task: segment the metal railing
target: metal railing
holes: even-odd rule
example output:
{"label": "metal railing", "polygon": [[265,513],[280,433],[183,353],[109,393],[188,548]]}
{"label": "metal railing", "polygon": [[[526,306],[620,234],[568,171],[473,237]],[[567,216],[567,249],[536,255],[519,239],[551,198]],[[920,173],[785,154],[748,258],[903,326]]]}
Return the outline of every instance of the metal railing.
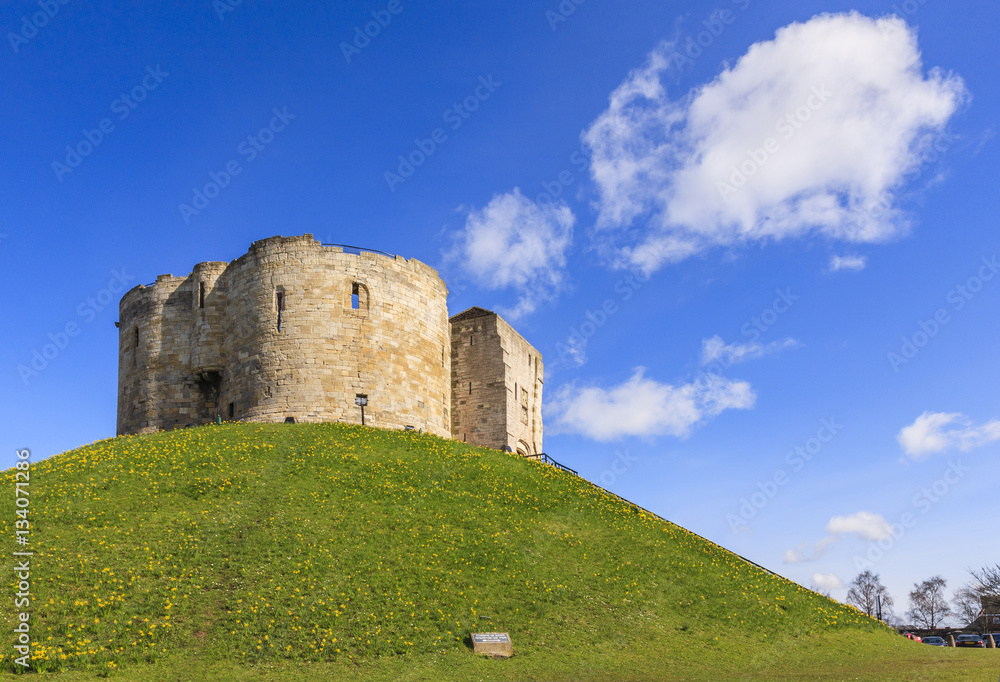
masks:
{"label": "metal railing", "polygon": [[536,455],[526,455],[525,458],[534,461],[540,461],[546,464],[548,464],[577,476],[579,476],[578,472],[556,461],[545,453],[541,453]]}
{"label": "metal railing", "polygon": [[[627,499],[622,497],[587,479],[579,476],[578,472],[556,461],[545,453],[541,453],[537,455],[526,455],[525,458],[535,461],[540,461],[575,475],[607,495],[613,497],[642,512],[677,527],[675,523]],[[702,536],[687,529],[683,529],[689,533],[709,544],[728,552],[749,564],[771,575],[796,585],[798,584],[786,577],[716,543]]]}

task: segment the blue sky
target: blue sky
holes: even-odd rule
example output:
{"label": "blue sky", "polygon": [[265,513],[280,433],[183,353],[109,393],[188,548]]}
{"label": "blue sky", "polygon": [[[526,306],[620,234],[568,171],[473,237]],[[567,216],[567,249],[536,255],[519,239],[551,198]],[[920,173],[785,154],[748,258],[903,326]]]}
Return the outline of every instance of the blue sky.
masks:
{"label": "blue sky", "polygon": [[994,3],[898,2],[605,2],[601,0],[486,3],[351,2],[296,8],[218,1],[157,8],[44,0],[0,3],[2,135],[0,246],[9,332],[0,339],[5,370],[0,374],[3,458],[12,463],[16,447],[43,457],[115,434],[118,301],[121,291],[165,273],[187,274],[197,261],[235,259],[257,238],[303,233],[414,257],[437,267],[449,285],[452,313],[476,304],[500,310],[543,354],[546,362],[546,451],[593,481],[807,586],[831,589],[835,598],[862,567],[881,574],[903,612],[911,583],[942,573],[957,589],[967,569],[998,561],[986,524],[998,488],[1000,291],[997,239],[996,44],[988,32],[1000,19]]}

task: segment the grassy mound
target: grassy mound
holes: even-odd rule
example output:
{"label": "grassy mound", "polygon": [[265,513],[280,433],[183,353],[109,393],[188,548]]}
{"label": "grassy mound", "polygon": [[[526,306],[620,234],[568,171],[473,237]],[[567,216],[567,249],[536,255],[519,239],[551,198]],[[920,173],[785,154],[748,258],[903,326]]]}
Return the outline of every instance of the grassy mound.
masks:
{"label": "grassy mound", "polygon": [[[106,674],[134,679],[175,679],[243,679],[253,671],[256,679],[463,679],[468,676],[517,679],[532,676],[582,679],[763,678],[811,668],[811,679],[853,668],[884,680],[913,669],[972,679],[1000,657],[992,652],[926,650],[903,640],[857,611],[758,569],[711,543],[609,496],[576,476],[510,455],[411,432],[392,432],[340,424],[307,425],[231,424],[102,441],[34,464],[30,471],[33,668],[68,680]],[[477,658],[467,645],[470,631],[510,631],[517,655],[506,662]],[[0,522],[5,538],[14,537],[14,471],[1,473]],[[10,578],[0,628],[11,634],[17,617],[11,606],[16,584]],[[17,671],[9,645],[0,652],[2,670]]]}

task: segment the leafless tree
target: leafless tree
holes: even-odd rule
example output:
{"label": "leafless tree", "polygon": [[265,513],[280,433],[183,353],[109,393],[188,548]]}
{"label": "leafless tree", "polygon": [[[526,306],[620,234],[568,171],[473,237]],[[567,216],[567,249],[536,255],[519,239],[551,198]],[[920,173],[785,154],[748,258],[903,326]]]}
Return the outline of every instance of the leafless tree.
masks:
{"label": "leafless tree", "polygon": [[846,598],[847,603],[855,606],[870,616],[877,617],[878,613],[878,598],[881,598],[883,616],[891,612],[893,600],[885,586],[881,583],[879,575],[867,570],[860,574],[850,583]]}
{"label": "leafless tree", "polygon": [[978,589],[981,595],[1000,595],[1000,563],[992,566],[986,566],[978,570],[973,569],[969,571],[974,580],[974,587]]}
{"label": "leafless tree", "polygon": [[914,589],[909,594],[911,607],[907,614],[917,625],[932,629],[940,625],[951,613],[950,607],[945,597],[946,580],[940,576],[935,576],[920,583],[914,584]]}
{"label": "leafless tree", "polygon": [[982,592],[978,589],[976,585],[966,585],[956,591],[953,598],[953,614],[961,620],[964,626],[975,621],[981,610],[981,600]]}

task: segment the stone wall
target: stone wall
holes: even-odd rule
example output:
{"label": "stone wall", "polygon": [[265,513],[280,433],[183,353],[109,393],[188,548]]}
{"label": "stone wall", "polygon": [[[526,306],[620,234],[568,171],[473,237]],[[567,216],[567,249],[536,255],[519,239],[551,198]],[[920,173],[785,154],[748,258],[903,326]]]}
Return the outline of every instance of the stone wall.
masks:
{"label": "stone wall", "polygon": [[523,454],[537,454],[542,452],[542,424],[541,409],[543,374],[541,355],[505,321],[495,313],[475,306],[451,318],[452,390],[452,432],[454,438],[477,445],[495,448],[508,447]]}
{"label": "stone wall", "polygon": [[499,449],[508,444],[506,422],[507,401],[505,362],[503,349],[497,329],[498,315],[480,308],[472,308],[451,318],[452,402],[452,416],[451,429],[454,438],[471,444]]}
{"label": "stone wall", "polygon": [[366,395],[365,423],[399,429],[408,426],[474,444],[535,454],[542,452],[542,361],[540,353],[494,312],[475,307],[448,319],[446,287],[435,270],[416,260],[369,252],[345,253],[341,247],[323,246],[306,234],[300,237],[274,237],[254,242],[247,253],[233,262],[199,262],[188,277],[159,276],[153,285],[135,287],[124,295],[120,304],[118,434],[143,433],[223,420],[272,421],[362,421],[355,397]]}
{"label": "stone wall", "polygon": [[[356,395],[367,395],[366,424],[398,428],[410,425],[441,436],[450,437],[451,361],[445,285],[434,270],[419,261],[370,253],[348,254],[338,247],[324,247],[307,235],[300,237],[276,237],[255,242],[248,253],[231,263],[202,263],[187,277],[160,276],[152,287],[137,287],[125,294],[120,305],[119,388],[118,433],[139,433],[213,421],[218,414],[225,420],[280,421],[292,416],[298,421],[361,421]],[[136,329],[141,341],[134,347]]]}

